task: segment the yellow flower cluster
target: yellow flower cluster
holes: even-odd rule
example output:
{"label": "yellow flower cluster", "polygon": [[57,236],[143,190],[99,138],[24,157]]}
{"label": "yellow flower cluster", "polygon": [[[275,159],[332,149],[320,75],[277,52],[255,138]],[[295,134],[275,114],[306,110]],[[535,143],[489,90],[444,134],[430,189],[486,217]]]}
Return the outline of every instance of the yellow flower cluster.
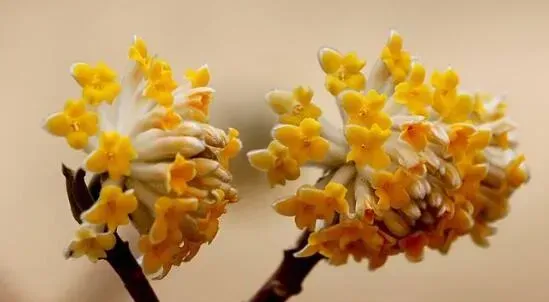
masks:
{"label": "yellow flower cluster", "polygon": [[51,134],[65,138],[72,148],[85,151],[88,155],[82,165],[85,170],[106,176],[98,199],[93,206],[82,214],[83,223],[69,247],[68,255],[74,257],[86,255],[93,261],[106,256],[106,251],[114,246],[114,233],[118,227],[132,223],[142,235],[139,244],[143,269],[147,274],[160,273],[159,278],[165,276],[172,266],[193,259],[202,244],[211,242],[217,234],[220,218],[225,212],[226,205],[238,201],[237,190],[231,186],[230,160],[238,154],[241,148],[238,131],[231,128],[226,132],[209,124],[209,108],[215,91],[209,87],[210,73],[207,65],[185,72],[186,85],[177,85],[168,62],[149,54],[145,42],[137,36],[129,50],[130,70],[120,82],[115,72],[102,62],[94,66],[84,63],[74,64],[71,69],[72,76],[82,88],[81,98],[67,100],[64,110],[47,118],[44,127]]}
{"label": "yellow flower cluster", "polygon": [[529,179],[524,156],[516,152],[516,126],[506,117],[504,101],[500,98],[460,91],[458,74],[450,68],[442,72],[434,71],[427,83],[425,68],[403,48],[403,38],[393,31],[367,81],[362,71],[366,63],[353,52],[345,55],[327,47],[319,51],[319,62],[326,75],[325,88],[335,99],[345,127],[341,130],[324,121],[320,110],[312,101],[313,91],[300,86],[292,92],[279,90],[270,91],[265,98],[278,117],[279,124],[273,128],[273,140],[266,149],[248,152],[249,160],[254,167],[267,173],[271,185],[284,185],[286,181],[299,179],[301,166],[311,165],[324,168],[324,175],[315,186],[303,185],[295,195],[276,201],[273,206],[279,214],[295,218],[296,227],[311,231],[307,246],[297,254],[305,257],[319,252],[335,265],[345,264],[351,255],[356,261],[368,259],[371,270],[382,266],[389,256],[404,253],[410,261],[422,260],[424,248],[428,247],[446,253],[457,237],[469,234],[477,245],[487,246],[487,237],[495,233],[492,223],[507,215],[509,198],[515,190]]}

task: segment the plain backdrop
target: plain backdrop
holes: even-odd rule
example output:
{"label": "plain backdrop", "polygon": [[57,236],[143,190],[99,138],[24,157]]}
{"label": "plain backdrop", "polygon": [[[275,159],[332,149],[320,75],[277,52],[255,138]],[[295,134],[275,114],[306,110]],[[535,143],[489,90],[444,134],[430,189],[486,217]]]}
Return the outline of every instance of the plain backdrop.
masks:
{"label": "plain backdrop", "polygon": [[[276,215],[269,206],[276,197],[292,193],[299,184],[314,180],[318,172],[312,171],[285,188],[269,189],[263,175],[252,170],[245,161],[245,151],[266,146],[274,119],[262,97],[271,88],[290,89],[299,84],[310,85],[316,92],[316,98],[330,117],[337,121],[333,101],[323,89],[323,76],[316,59],[317,50],[324,45],[346,51],[356,50],[372,66],[392,28],[404,35],[406,48],[421,60],[430,71],[451,66],[460,72],[464,89],[507,94],[510,114],[521,127],[521,151],[526,153],[532,176],[531,182],[514,194],[510,216],[498,224],[499,232],[488,249],[477,248],[467,237],[460,240],[445,257],[429,251],[421,264],[410,264],[399,255],[377,272],[369,272],[364,263],[337,267],[320,264],[305,282],[303,294],[292,301],[479,301],[548,301],[549,264],[547,260],[549,219],[546,192],[549,185],[547,154],[549,56],[549,5],[543,0],[501,1],[464,0],[458,1],[416,1],[234,0],[187,1],[57,0],[0,0],[0,160],[2,188],[0,192],[0,301],[107,301],[130,301],[122,285],[106,263],[91,264],[85,259],[65,261],[61,253],[77,227],[68,210],[60,167],[62,161],[75,168],[84,155],[70,150],[62,140],[47,135],[40,127],[43,118],[61,108],[65,100],[78,94],[80,90],[69,75],[69,64],[79,61],[94,63],[103,60],[120,71],[126,66],[127,50],[135,33],[148,41],[149,49],[170,61],[180,81],[185,69],[208,63],[212,72],[212,86],[218,91],[212,109],[212,123],[223,128],[230,126],[240,129],[245,150],[233,166],[242,198],[223,218],[220,232],[212,245],[204,248],[195,260],[176,269],[164,280],[152,283],[162,301],[243,301],[251,296],[270,274],[281,259],[281,251],[292,244],[298,233],[291,220]],[[134,231],[125,230],[126,238],[135,239]]]}

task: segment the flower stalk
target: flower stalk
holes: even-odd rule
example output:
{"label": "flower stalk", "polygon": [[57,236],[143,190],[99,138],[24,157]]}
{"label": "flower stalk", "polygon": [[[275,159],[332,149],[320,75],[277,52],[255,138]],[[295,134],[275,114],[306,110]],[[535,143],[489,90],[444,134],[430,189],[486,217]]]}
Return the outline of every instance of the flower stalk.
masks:
{"label": "flower stalk", "polygon": [[[115,241],[114,247],[106,252],[106,257],[102,259],[107,261],[120,278],[129,294],[135,302],[155,302],[159,301],[153,289],[149,283],[140,266],[130,251],[128,243],[122,240],[116,232],[114,231]],[[89,186],[84,182],[85,171],[79,169],[76,173],[69,168],[63,165],[62,170],[66,180],[66,188],[72,214],[76,221],[81,224],[81,213],[87,210],[94,204],[94,200],[98,198],[101,187],[101,178],[98,174],[91,180]]]}
{"label": "flower stalk", "polygon": [[257,292],[251,299],[250,302],[271,302],[286,301],[293,296],[298,295],[302,290],[302,285],[305,279],[312,270],[324,257],[319,254],[315,254],[309,257],[300,258],[293,255],[302,249],[306,246],[310,232],[304,231],[297,240],[295,247],[285,250],[282,261],[276,270],[272,275]]}

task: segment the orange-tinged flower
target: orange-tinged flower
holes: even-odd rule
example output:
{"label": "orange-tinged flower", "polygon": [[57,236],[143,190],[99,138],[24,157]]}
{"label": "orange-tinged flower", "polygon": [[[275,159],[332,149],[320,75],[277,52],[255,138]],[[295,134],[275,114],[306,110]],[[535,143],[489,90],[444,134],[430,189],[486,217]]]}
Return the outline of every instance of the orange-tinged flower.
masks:
{"label": "orange-tinged flower", "polygon": [[291,157],[288,148],[275,140],[270,143],[267,149],[253,151],[247,154],[251,165],[257,169],[267,172],[269,183],[273,186],[277,184],[282,185],[286,184],[286,180],[296,180],[300,175],[300,169],[299,164],[295,159]]}
{"label": "orange-tinged flower", "polygon": [[390,208],[399,209],[406,206],[410,203],[410,197],[407,191],[413,180],[403,169],[398,169],[394,174],[386,171],[380,171],[375,173],[372,182],[372,186],[375,190],[375,195],[379,198],[378,205],[381,210],[386,210]]}
{"label": "orange-tinged flower", "polygon": [[320,131],[321,127],[320,123],[311,118],[307,118],[302,121],[299,126],[289,125],[283,125],[275,130],[274,137],[289,149],[290,155],[297,160],[297,162],[301,164],[310,160],[317,161],[321,161],[325,156],[328,151],[329,147],[328,141],[320,136]]}
{"label": "orange-tinged flower", "polygon": [[400,139],[401,139],[409,144],[418,152],[423,150],[427,147],[429,137],[432,130],[431,125],[426,122],[421,121],[419,122],[415,122],[404,124],[401,128],[402,131],[400,135]]}

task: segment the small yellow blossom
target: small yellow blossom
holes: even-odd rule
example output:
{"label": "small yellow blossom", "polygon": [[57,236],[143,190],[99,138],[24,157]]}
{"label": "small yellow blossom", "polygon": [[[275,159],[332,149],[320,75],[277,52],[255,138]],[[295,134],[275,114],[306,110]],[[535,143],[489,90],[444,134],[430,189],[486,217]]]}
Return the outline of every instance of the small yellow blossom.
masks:
{"label": "small yellow blossom", "polygon": [[525,160],[525,155],[521,154],[511,161],[505,169],[506,174],[509,185],[513,187],[517,187],[526,182],[528,178],[528,174],[520,167]]}
{"label": "small yellow blossom", "polygon": [[84,255],[88,257],[90,261],[95,262],[99,259],[106,258],[106,251],[111,250],[114,246],[116,242],[115,236],[111,233],[97,233],[89,226],[83,225],[77,230],[75,238],[69,245],[69,256],[71,257],[78,258]]}
{"label": "small yellow blossom", "polygon": [[172,264],[172,261],[179,251],[179,245],[169,241],[165,241],[158,244],[153,244],[149,236],[143,235],[140,239],[138,245],[139,251],[143,254],[142,267],[145,274],[152,274],[157,272],[162,268],[168,271]]}
{"label": "small yellow blossom", "polygon": [[433,103],[431,90],[427,84],[424,84],[425,74],[425,69],[421,64],[413,63],[409,81],[399,83],[395,88],[394,97],[397,103],[405,105],[412,114],[427,116],[429,114],[428,107]]}
{"label": "small yellow blossom", "polygon": [[389,208],[400,209],[408,205],[411,200],[407,190],[413,180],[404,170],[399,168],[394,174],[386,171],[379,171],[374,174],[372,182],[372,186],[375,190],[375,195],[379,198],[378,205],[379,209],[384,210],[388,210]]}
{"label": "small yellow blossom", "polygon": [[323,70],[327,75],[325,85],[327,89],[332,95],[337,96],[342,91],[348,88],[359,91],[363,90],[365,86],[366,80],[365,76],[361,71],[367,63],[364,60],[360,59],[355,52],[351,52],[345,55],[344,55],[333,49],[326,48],[319,51],[319,58],[320,64]]}
{"label": "small yellow blossom", "polygon": [[480,183],[486,176],[488,171],[486,165],[480,164],[472,164],[467,162],[463,162],[458,164],[458,169],[460,172],[462,180],[462,184],[456,192],[456,194],[460,194],[469,200],[474,200],[478,192],[480,187]]}
{"label": "small yellow blossom", "polygon": [[225,193],[221,190],[216,190],[214,191],[217,201],[212,205],[207,205],[207,213],[205,217],[197,219],[197,225],[200,232],[204,235],[207,242],[211,242],[215,237],[219,229],[219,219],[226,211],[226,206],[228,202],[225,198]]}
{"label": "small yellow blossom", "polygon": [[90,136],[96,135],[98,128],[98,118],[96,113],[87,111],[86,108],[86,104],[84,100],[69,100],[65,103],[64,111],[51,115],[46,122],[46,129],[53,135],[65,137],[70,146],[75,149],[84,149],[88,144],[89,135]]}
{"label": "small yellow blossom", "polygon": [[178,194],[183,194],[186,190],[188,186],[187,183],[195,178],[197,172],[195,162],[187,160],[183,156],[177,153],[175,159],[170,165],[168,171],[168,185],[171,190]]}
{"label": "small yellow blossom", "polygon": [[104,63],[100,63],[93,67],[85,63],[77,63],[72,66],[72,75],[78,83],[83,89],[82,97],[92,105],[97,105],[104,101],[105,101],[111,105],[120,91],[121,87],[117,80],[116,73],[105,64]]}
{"label": "small yellow blossom", "polygon": [[477,130],[473,127],[466,124],[456,124],[451,126],[449,135],[450,141],[447,148],[447,152],[454,157],[457,161],[461,161],[463,159],[471,159],[477,151],[483,150],[489,144],[491,137],[491,133],[486,130]]}
{"label": "small yellow blossom", "polygon": [[270,143],[267,149],[254,151],[248,154],[251,165],[257,169],[267,172],[269,183],[273,186],[277,184],[285,186],[286,180],[296,180],[300,175],[300,170],[298,162],[290,156],[289,149],[276,140]]}
{"label": "small yellow blossom", "polygon": [[399,83],[403,81],[410,70],[411,60],[410,54],[402,49],[403,41],[401,36],[397,32],[392,32],[389,40],[386,45],[383,49],[381,54],[381,58],[385,65],[389,71],[393,79],[394,83]]}
{"label": "small yellow blossom", "polygon": [[237,156],[240,151],[242,147],[241,141],[239,139],[239,131],[233,128],[229,128],[228,133],[228,141],[224,148],[220,152],[219,157],[219,161],[222,166],[227,169],[229,168],[229,160]]}
{"label": "small yellow blossom", "polygon": [[317,219],[322,219],[329,223],[334,219],[336,213],[343,215],[349,215],[349,207],[345,199],[347,190],[342,184],[331,182],[322,190],[308,186],[304,186],[300,188],[295,196],[276,202],[273,206],[278,213],[287,216],[295,217],[296,226],[301,229],[307,228],[312,230]]}
{"label": "small yellow blossom", "polygon": [[289,124],[298,126],[305,118],[311,118],[316,120],[320,117],[322,112],[319,107],[312,102],[313,96],[313,92],[309,87],[299,86],[294,89],[292,94],[286,93],[285,92],[281,93],[273,92],[269,94],[267,98],[270,106],[279,116],[279,122],[283,124]]}
{"label": "small yellow blossom", "polygon": [[164,113],[156,122],[155,128],[158,128],[164,130],[172,130],[176,128],[181,124],[182,118],[178,113],[173,110],[173,108],[167,108]]}
{"label": "small yellow blossom", "polygon": [[486,122],[497,120],[502,118],[505,116],[507,107],[506,103],[500,101],[496,106],[494,112],[488,113],[486,109],[485,103],[491,100],[494,98],[490,95],[482,93],[477,93],[473,95],[474,101],[474,107],[473,112],[477,117],[479,121]]}
{"label": "small yellow blossom", "polygon": [[154,100],[159,104],[166,107],[170,107],[173,103],[174,98],[172,92],[178,87],[176,82],[173,80],[171,68],[165,62],[158,60],[154,60],[151,66],[148,79],[147,84],[143,93],[145,97],[150,98]]}
{"label": "small yellow blossom", "polygon": [[340,95],[342,106],[349,118],[348,124],[355,124],[369,128],[373,125],[376,124],[383,129],[388,129],[391,125],[391,121],[388,115],[384,112],[382,110],[385,104],[386,96],[374,90],[370,90],[364,95],[356,91],[349,91],[345,92]]}
{"label": "small yellow blossom", "polygon": [[204,87],[208,86],[210,79],[210,74],[209,69],[207,65],[203,65],[205,66],[202,66],[196,70],[190,69],[186,71],[185,76],[191,83],[193,89],[194,88],[200,87]]}
{"label": "small yellow blossom", "polygon": [[413,147],[415,151],[421,151],[425,149],[428,143],[428,139],[432,130],[430,124],[426,122],[420,121],[421,122],[416,122],[405,124],[401,127],[402,131],[400,135],[400,139],[401,139],[409,144]]}
{"label": "small yellow blossom", "polygon": [[129,49],[128,57],[132,60],[136,61],[144,74],[147,76],[150,66],[151,61],[151,57],[149,56],[146,44],[142,38],[135,36],[133,45]]}
{"label": "small yellow blossom", "polygon": [[344,220],[338,224],[334,225],[311,234],[308,240],[308,244],[305,249],[299,252],[298,256],[303,257],[311,255],[317,252],[328,258],[331,264],[336,265],[345,264],[350,254],[357,262],[365,258],[369,255],[377,254],[381,249],[385,239],[378,233],[378,228],[361,220],[352,220]]}
{"label": "small yellow blossom", "polygon": [[114,232],[118,226],[129,224],[129,219],[128,215],[137,209],[137,200],[132,191],[121,192],[123,191],[120,187],[113,185],[109,185],[102,188],[100,194],[99,198],[91,208],[82,214],[82,219],[90,223],[101,225],[106,224],[110,232]]}
{"label": "small yellow blossom", "polygon": [[448,68],[447,70],[443,72],[435,71],[431,78],[431,85],[435,88],[433,104],[436,111],[442,111],[436,108],[443,106],[445,102],[445,99],[454,99],[457,95],[457,88],[460,81],[459,76],[452,68]]}
{"label": "small yellow blossom", "polygon": [[443,107],[442,111],[439,111],[440,116],[444,122],[449,123],[453,123],[464,122],[467,120],[473,109],[472,97],[467,94],[459,94],[456,98],[452,99],[446,99],[446,103]]}
{"label": "small yellow blossom", "polygon": [[384,130],[382,129],[375,123],[370,129],[355,125],[346,125],[346,137],[351,149],[347,156],[347,161],[354,161],[358,167],[368,165],[376,169],[384,168],[390,164],[390,158],[386,153],[383,147],[384,144],[391,134],[390,129]]}
{"label": "small yellow blossom", "polygon": [[310,118],[307,118],[302,121],[299,126],[289,125],[283,125],[275,130],[274,137],[289,149],[290,155],[297,160],[297,162],[301,164],[309,160],[320,161],[324,158],[328,151],[329,145],[326,139],[320,137],[321,124],[315,120]]}
{"label": "small yellow blossom", "polygon": [[178,243],[182,242],[182,234],[180,230],[180,222],[182,218],[182,215],[191,211],[196,211],[198,207],[198,199],[194,198],[173,198],[162,196],[155,202],[155,219],[151,227],[149,235],[151,243],[156,244],[160,243],[166,240]]}
{"label": "small yellow blossom", "polygon": [[433,103],[433,109],[437,111],[440,116],[446,123],[465,122],[474,109],[473,97],[467,94],[458,94],[457,89],[459,82],[459,77],[453,69],[449,68],[443,73],[436,71],[432,74],[431,82],[435,89]]}
{"label": "small yellow blossom", "polygon": [[123,175],[128,175],[130,170],[130,162],[138,156],[133,148],[133,147],[129,138],[125,136],[121,136],[118,132],[111,131],[109,132],[103,132],[99,140],[99,147],[89,155],[85,162],[85,166],[90,172],[99,173],[108,172],[110,177],[117,181]]}
{"label": "small yellow blossom", "polygon": [[212,102],[213,98],[213,90],[204,88],[198,88],[192,90],[190,94],[187,97],[187,101],[186,105],[195,110],[192,115],[193,119],[200,122],[207,122],[209,117],[209,107]]}

